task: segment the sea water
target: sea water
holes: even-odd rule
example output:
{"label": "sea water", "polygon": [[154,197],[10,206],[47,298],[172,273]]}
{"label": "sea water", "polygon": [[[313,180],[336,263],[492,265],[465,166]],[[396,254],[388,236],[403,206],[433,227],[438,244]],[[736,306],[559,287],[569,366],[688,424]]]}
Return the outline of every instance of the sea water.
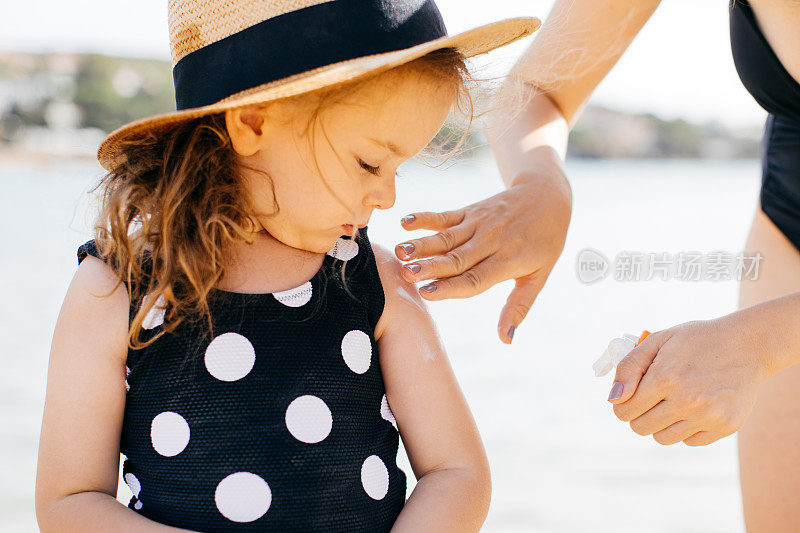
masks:
{"label": "sea water", "polygon": [[[517,329],[512,346],[501,344],[496,335],[497,318],[514,282],[506,281],[473,298],[428,303],[443,342],[476,419],[490,459],[493,481],[492,505],[484,530],[491,532],[571,532],[726,533],[743,531],[734,436],[705,447],[663,446],[637,434],[616,418],[606,400],[612,377],[595,378],[590,366],[612,338],[624,331],[659,330],[688,320],[712,318],[736,309],[736,281],[616,280],[613,272],[591,284],[582,283],[576,272],[576,258],[588,247],[611,261],[621,252],[658,253],[741,251],[756,203],[759,171],[757,161],[570,161],[567,166],[573,188],[574,212],[564,251],[526,320]],[[66,161],[47,164],[32,161],[0,164],[2,238],[0,264],[0,456],[0,531],[35,531],[34,484],[50,342],[61,302],[76,268],[75,248],[90,238],[92,205],[85,192],[102,174],[95,162]],[[396,205],[386,212],[375,211],[368,227],[371,240],[389,247],[427,232],[410,233],[400,227],[399,218],[414,211],[458,209],[504,190],[493,162],[488,157],[459,162],[444,170],[409,163],[398,180]],[[401,449],[400,460],[413,488],[413,475]],[[126,504],[131,495],[122,483],[117,497]]]}

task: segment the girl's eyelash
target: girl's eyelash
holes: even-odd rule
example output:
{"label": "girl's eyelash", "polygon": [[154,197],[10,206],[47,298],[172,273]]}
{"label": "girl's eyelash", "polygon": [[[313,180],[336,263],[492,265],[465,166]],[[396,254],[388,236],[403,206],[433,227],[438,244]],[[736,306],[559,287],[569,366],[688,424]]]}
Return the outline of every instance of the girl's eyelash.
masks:
{"label": "girl's eyelash", "polygon": [[[380,168],[378,167],[374,167],[359,159],[359,163],[362,168],[371,173],[375,175],[380,175]],[[400,172],[395,172],[395,176],[398,177],[400,176]]]}
{"label": "girl's eyelash", "polygon": [[367,164],[363,160],[359,159],[359,163],[362,168],[375,175],[379,175],[379,167],[375,167]]}

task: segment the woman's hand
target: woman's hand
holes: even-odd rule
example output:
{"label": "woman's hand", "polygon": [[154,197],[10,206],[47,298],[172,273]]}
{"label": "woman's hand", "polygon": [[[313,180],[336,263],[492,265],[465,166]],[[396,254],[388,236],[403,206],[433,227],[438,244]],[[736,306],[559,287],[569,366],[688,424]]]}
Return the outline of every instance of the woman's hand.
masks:
{"label": "woman's hand", "polygon": [[759,335],[760,328],[748,319],[749,313],[738,312],[714,320],[690,322],[651,334],[619,363],[609,400],[614,404],[614,412],[619,419],[630,422],[631,428],[640,435],[652,435],[657,442],[667,445],[682,441],[692,446],[709,444],[738,430],[752,410],[760,383],[774,373],[765,344]]}
{"label": "woman's hand", "polygon": [[525,317],[544,284],[563,248],[571,213],[571,193],[566,177],[562,175],[527,176],[516,181],[509,189],[482,201],[454,211],[414,213],[402,219],[403,228],[410,230],[424,229],[438,231],[433,235],[408,241],[397,246],[394,251],[400,260],[415,260],[401,269],[405,280],[415,282],[431,279],[436,281],[420,288],[420,294],[427,300],[471,297],[504,280],[515,279],[516,284],[502,310],[498,326],[498,335],[503,342],[510,343],[515,329]]}

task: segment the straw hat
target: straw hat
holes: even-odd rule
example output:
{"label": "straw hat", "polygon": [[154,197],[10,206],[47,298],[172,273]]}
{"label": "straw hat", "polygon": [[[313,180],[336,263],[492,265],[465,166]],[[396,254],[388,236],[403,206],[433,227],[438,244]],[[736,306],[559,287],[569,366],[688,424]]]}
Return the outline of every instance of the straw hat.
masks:
{"label": "straw hat", "polygon": [[100,145],[97,156],[102,166],[109,171],[119,156],[119,144],[151,131],[163,130],[180,122],[240,106],[271,101],[350,81],[367,74],[389,69],[411,61],[437,49],[452,47],[467,57],[485,53],[533,33],[541,24],[538,18],[524,17],[498,21],[449,37],[434,0],[169,0],[168,9],[173,75],[177,111],[128,123],[109,134]]}

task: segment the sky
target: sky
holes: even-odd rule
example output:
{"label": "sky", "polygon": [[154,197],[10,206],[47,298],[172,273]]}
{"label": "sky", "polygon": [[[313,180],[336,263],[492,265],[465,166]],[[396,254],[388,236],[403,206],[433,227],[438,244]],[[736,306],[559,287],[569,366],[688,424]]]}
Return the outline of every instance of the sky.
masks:
{"label": "sky", "polygon": [[[697,122],[715,120],[732,127],[755,127],[763,123],[765,113],[753,100],[738,80],[731,56],[728,29],[728,0],[665,0],[611,72],[597,88],[590,102],[627,112],[651,112],[665,119],[682,118]],[[43,51],[97,52],[115,55],[169,59],[169,45],[167,25],[167,0],[138,0],[132,3],[113,0],[29,0],[25,2],[5,2],[0,9],[0,51]],[[451,35],[493,20],[517,16],[537,16],[544,21],[553,0],[436,0]],[[491,53],[483,63],[500,72],[507,70],[530,42],[530,38]]]}

